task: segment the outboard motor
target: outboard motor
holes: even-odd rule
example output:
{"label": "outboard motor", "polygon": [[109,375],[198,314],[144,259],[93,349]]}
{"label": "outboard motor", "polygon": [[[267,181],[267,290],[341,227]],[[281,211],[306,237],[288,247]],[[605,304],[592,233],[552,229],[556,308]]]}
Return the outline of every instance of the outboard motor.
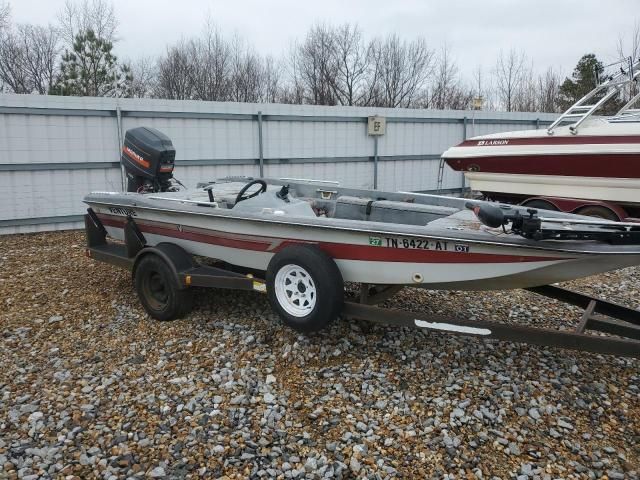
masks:
{"label": "outboard motor", "polygon": [[127,191],[143,193],[150,192],[164,192],[173,188],[171,182],[173,175],[175,156],[176,151],[169,137],[155,129],[147,127],[138,127],[127,131],[125,135],[121,158],[121,162],[125,169],[127,178]]}

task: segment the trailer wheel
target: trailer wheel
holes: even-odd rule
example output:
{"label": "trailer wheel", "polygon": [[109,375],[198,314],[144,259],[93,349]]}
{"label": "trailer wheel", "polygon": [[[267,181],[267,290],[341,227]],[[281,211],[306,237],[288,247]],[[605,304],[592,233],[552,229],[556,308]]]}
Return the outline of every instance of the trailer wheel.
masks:
{"label": "trailer wheel", "polygon": [[189,312],[193,305],[193,295],[191,289],[181,289],[177,283],[172,271],[165,261],[155,254],[147,254],[140,261],[135,271],[135,286],[141,303],[150,316],[161,321],[173,320]]}
{"label": "trailer wheel", "polygon": [[298,331],[311,332],[321,330],[331,323],[340,313],[344,300],[344,286],[341,274],[333,259],[316,247],[310,246],[292,246],[286,248],[274,256],[268,265],[266,279],[268,298],[272,307],[287,325]]}
{"label": "trailer wheel", "polygon": [[608,208],[602,206],[594,205],[589,205],[578,210],[577,213],[581,215],[589,216],[607,220],[616,221],[622,220],[613,211]]}
{"label": "trailer wheel", "polygon": [[551,203],[545,200],[535,199],[536,200],[531,200],[523,203],[522,205],[528,208],[536,209],[540,209],[554,211],[558,211],[558,208]]}

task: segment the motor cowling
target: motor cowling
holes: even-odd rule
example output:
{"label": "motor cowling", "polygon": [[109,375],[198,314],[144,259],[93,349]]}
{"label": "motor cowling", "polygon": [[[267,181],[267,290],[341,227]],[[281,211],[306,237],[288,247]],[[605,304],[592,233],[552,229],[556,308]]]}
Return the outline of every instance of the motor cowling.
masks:
{"label": "motor cowling", "polygon": [[169,137],[154,128],[144,127],[138,127],[126,131],[121,156],[121,164],[124,166],[127,178],[127,192],[163,192],[172,188],[171,180],[173,177],[173,173],[176,151]]}

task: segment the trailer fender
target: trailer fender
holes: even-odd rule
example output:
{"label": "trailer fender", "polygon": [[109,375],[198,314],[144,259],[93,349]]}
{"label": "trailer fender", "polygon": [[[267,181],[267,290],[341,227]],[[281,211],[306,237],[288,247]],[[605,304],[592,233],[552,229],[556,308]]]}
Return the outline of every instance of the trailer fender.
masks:
{"label": "trailer fender", "polygon": [[161,243],[152,247],[144,247],[136,256],[132,270],[132,278],[135,281],[136,270],[139,263],[142,258],[148,255],[156,255],[162,259],[169,267],[173,275],[177,285],[182,289],[188,288],[181,276],[181,272],[195,268],[197,265],[192,256],[179,246],[171,243]]}

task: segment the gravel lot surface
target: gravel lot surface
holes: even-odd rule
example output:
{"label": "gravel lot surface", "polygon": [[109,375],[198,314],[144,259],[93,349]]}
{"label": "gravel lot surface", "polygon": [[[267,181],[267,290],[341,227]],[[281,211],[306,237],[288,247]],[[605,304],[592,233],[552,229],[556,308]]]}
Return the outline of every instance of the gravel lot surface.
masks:
{"label": "gravel lot surface", "polygon": [[[340,322],[321,334],[305,338],[280,325],[263,295],[247,292],[205,291],[197,297],[196,308],[188,318],[166,324],[151,320],[139,306],[128,272],[84,258],[84,236],[76,232],[0,237],[0,324],[0,477],[17,478],[217,478],[518,478],[640,478],[640,361],[409,330]],[[580,311],[523,291],[484,294],[406,291],[389,300],[386,305],[543,326],[576,325]],[[568,286],[640,308],[640,269],[631,269],[574,282]]]}

